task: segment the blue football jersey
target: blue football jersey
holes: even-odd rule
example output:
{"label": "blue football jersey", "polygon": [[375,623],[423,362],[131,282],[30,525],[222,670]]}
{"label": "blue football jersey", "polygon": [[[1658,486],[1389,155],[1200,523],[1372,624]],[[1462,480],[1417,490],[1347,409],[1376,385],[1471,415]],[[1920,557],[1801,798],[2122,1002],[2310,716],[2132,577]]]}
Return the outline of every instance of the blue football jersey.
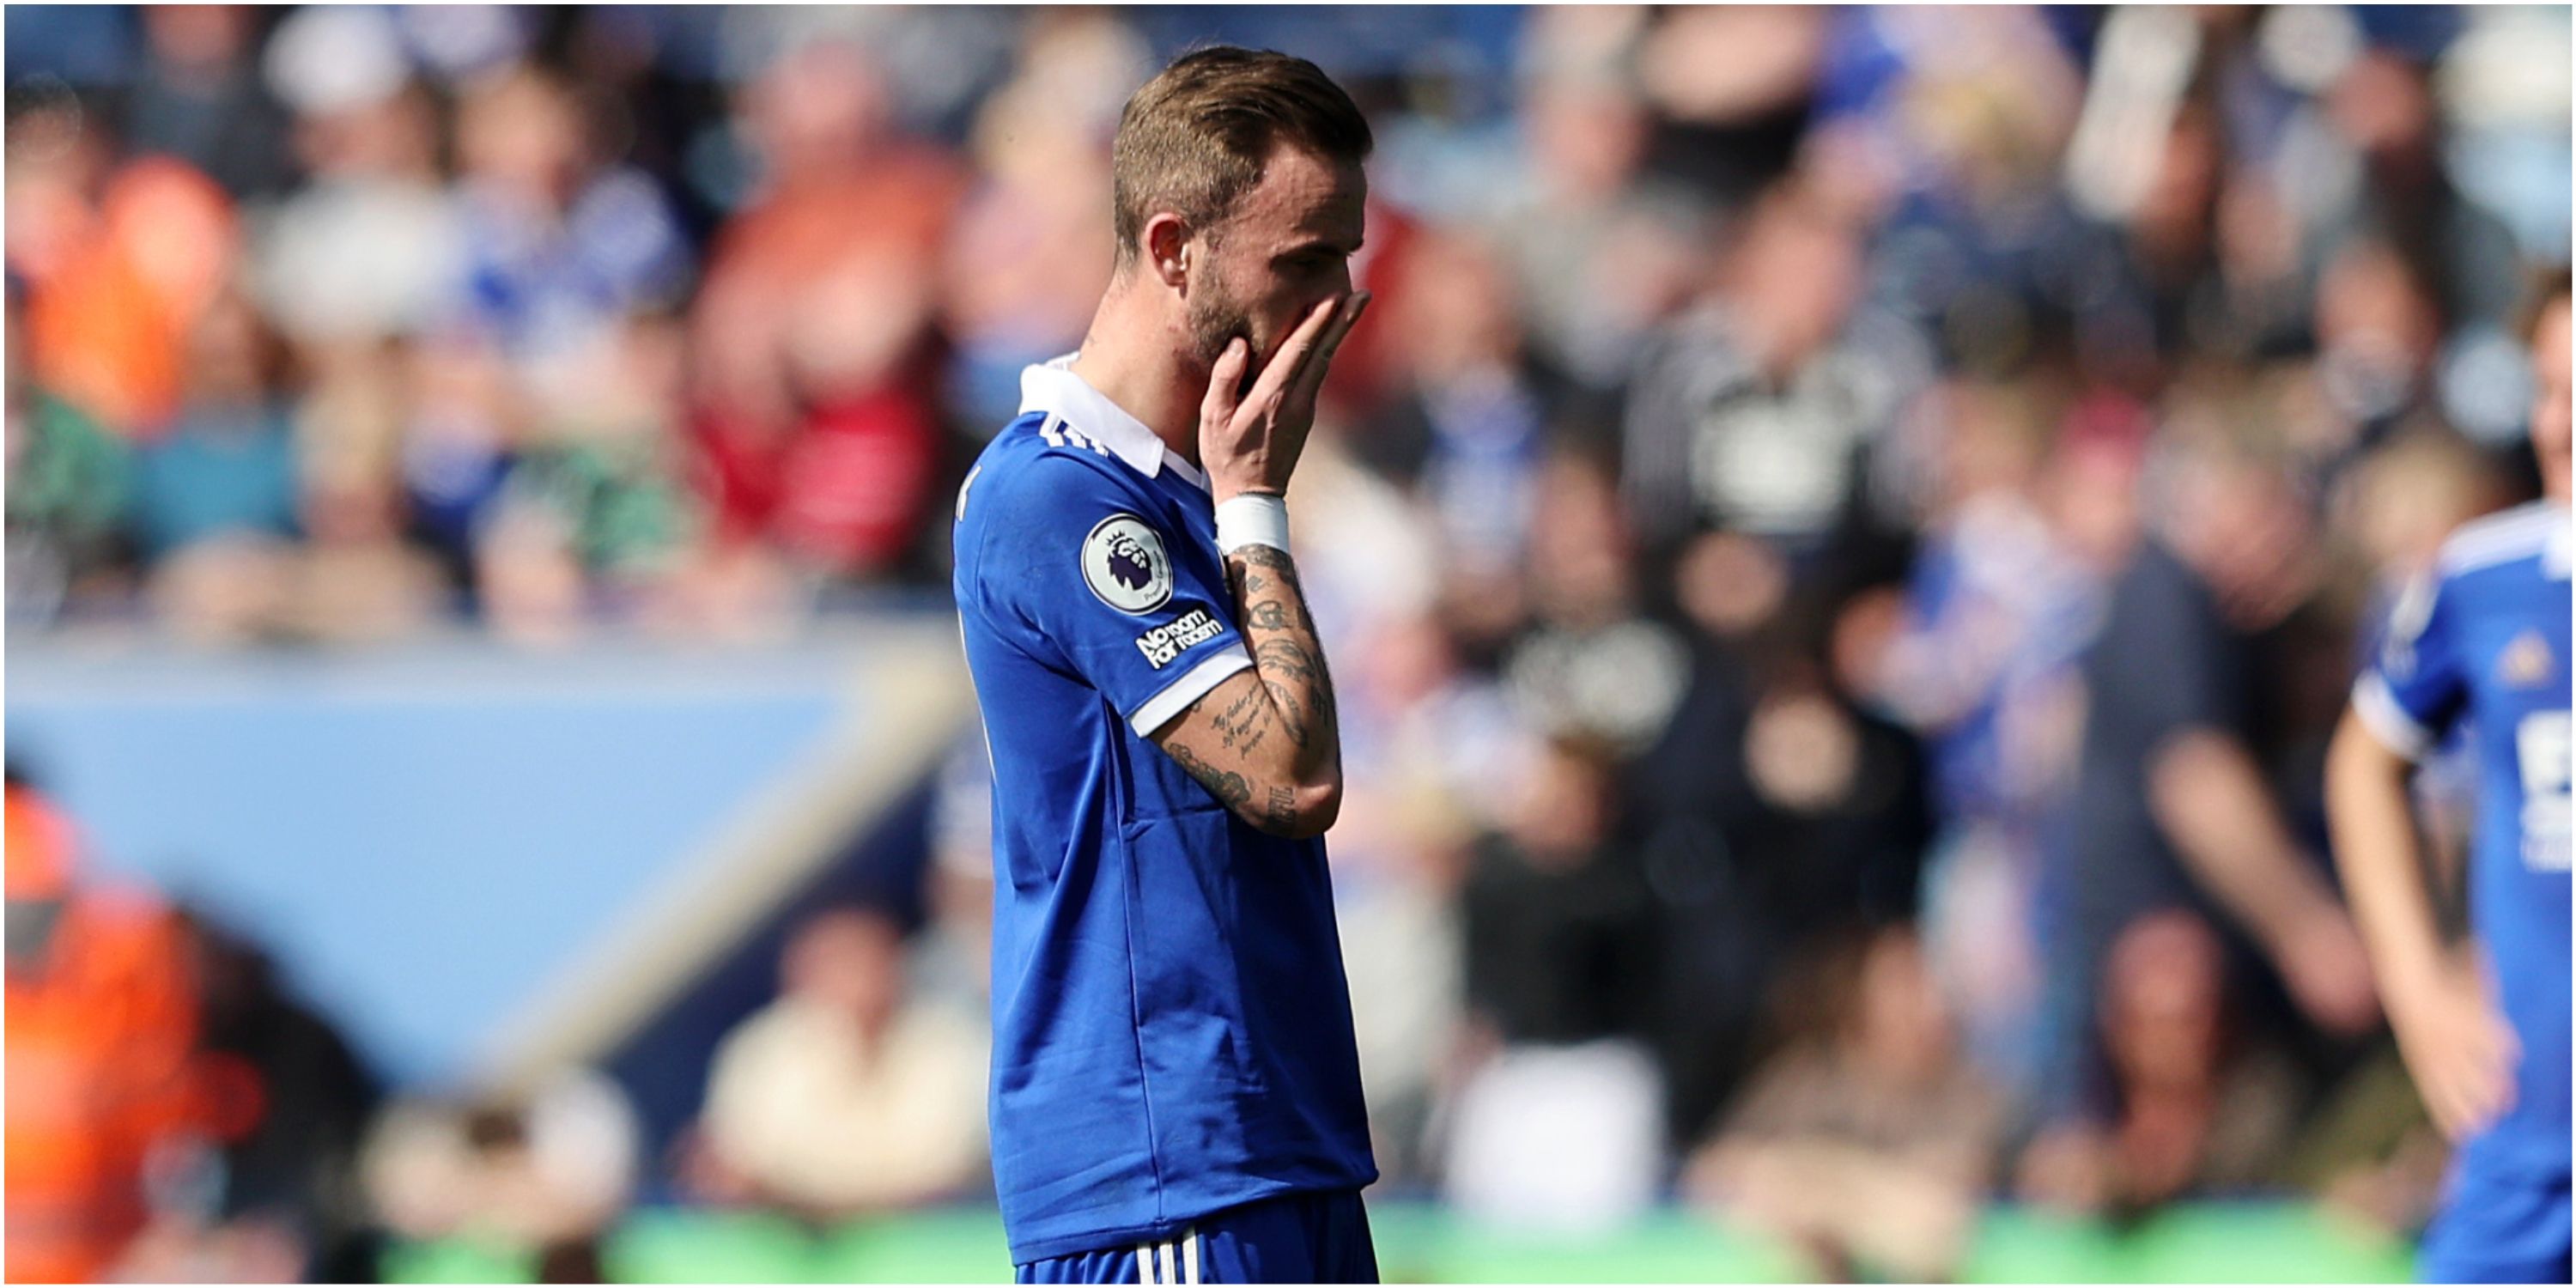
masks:
{"label": "blue football jersey", "polygon": [[1206,478],[1059,360],[1023,373],[1023,412],[982,451],[959,495],[953,591],[992,759],[995,886],[992,989],[991,1146],[998,1194],[1015,1263],[1155,1241],[1221,1209],[1281,1194],[1360,1187],[1375,1179],[1323,843],[1275,838],[1245,825],[1146,736],[1249,662],[1217,549]]}
{"label": "blue football jersey", "polygon": [[2570,519],[2564,508],[2536,502],[2464,526],[2446,545],[2433,575],[2406,595],[2394,609],[2384,641],[2353,693],[2356,714],[2389,747],[2419,759],[2454,725],[2464,721],[2479,764],[2476,831],[2468,872],[2471,927],[2494,961],[2502,1006],[2522,1045],[2514,1108],[2464,1149],[2461,1161],[2471,1167],[2564,1174],[2570,1161]]}

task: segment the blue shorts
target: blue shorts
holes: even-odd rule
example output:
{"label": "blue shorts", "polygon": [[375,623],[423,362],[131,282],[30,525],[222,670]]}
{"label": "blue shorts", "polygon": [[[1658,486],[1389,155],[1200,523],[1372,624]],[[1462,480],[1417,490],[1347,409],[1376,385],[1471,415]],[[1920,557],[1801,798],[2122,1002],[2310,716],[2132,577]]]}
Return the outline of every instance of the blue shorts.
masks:
{"label": "blue shorts", "polygon": [[1378,1270],[1364,1206],[1356,1190],[1292,1194],[1235,1207],[1206,1216],[1164,1242],[1055,1257],[1017,1265],[1015,1282],[1022,1284],[1378,1283]]}
{"label": "blue shorts", "polygon": [[2569,1177],[2489,1176],[2476,1169],[2457,1168],[2446,1184],[2442,1204],[2426,1233],[2418,1258],[2418,1278],[2427,1283],[2567,1283],[2571,1272],[2571,1194]]}

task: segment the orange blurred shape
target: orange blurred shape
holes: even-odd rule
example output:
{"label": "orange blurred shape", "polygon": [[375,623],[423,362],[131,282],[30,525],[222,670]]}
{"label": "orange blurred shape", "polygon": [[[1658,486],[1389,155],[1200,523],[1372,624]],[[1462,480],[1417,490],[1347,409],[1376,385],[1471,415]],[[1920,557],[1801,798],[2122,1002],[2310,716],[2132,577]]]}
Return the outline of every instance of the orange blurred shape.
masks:
{"label": "orange blurred shape", "polygon": [[183,931],[173,913],[155,897],[129,889],[70,886],[71,831],[60,815],[29,790],[7,792],[8,899],[61,898],[59,919],[39,954],[9,967],[6,982],[5,1268],[10,1282],[80,1282],[100,1275],[146,1220],[142,1173],[152,1144],[179,1133],[200,1131],[208,1110],[191,1068],[198,1019]]}
{"label": "orange blurred shape", "polygon": [[68,890],[73,840],[68,820],[32,790],[13,787],[6,792],[5,821],[5,897],[11,901],[61,898]]}
{"label": "orange blurred shape", "polygon": [[35,282],[28,309],[31,369],[37,384],[132,436],[156,434],[178,406],[184,340],[195,319],[233,271],[237,245],[234,211],[223,191],[202,173],[170,157],[144,157],[118,170],[101,197],[100,218],[85,238],[65,250],[58,270]]}

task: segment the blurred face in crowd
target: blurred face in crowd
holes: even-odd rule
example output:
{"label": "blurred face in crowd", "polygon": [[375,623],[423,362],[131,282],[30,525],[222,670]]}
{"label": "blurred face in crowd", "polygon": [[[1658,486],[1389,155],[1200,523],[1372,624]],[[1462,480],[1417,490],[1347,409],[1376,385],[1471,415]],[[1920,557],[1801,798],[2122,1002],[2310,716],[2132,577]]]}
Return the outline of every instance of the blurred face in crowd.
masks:
{"label": "blurred face in crowd", "polygon": [[1551,744],[1541,754],[1511,816],[1511,832],[1533,865],[1553,871],[1582,866],[1609,831],[1608,781],[1600,763],[1586,752]]}
{"label": "blurred face in crowd", "polygon": [[1861,286],[1863,263],[1855,237],[1819,200],[1786,194],[1764,201],[1736,254],[1736,309],[1758,358],[1778,379],[1839,336]]}
{"label": "blurred face in crowd", "polygon": [[563,84],[537,72],[521,71],[483,87],[466,98],[460,106],[457,127],[458,147],[465,169],[521,200],[548,205],[569,199],[583,144],[582,125],[577,106]]}
{"label": "blurred face in crowd", "polygon": [[903,987],[902,930],[883,914],[859,909],[824,913],[799,930],[788,946],[784,972],[787,991],[815,1002],[851,1020],[863,1030],[874,1031],[890,1019],[900,1003]]}
{"label": "blurred face in crowd", "polygon": [[390,177],[426,182],[436,177],[439,127],[437,109],[427,93],[414,84],[374,102],[299,118],[294,145],[300,162],[316,174]]}
{"label": "blurred face in crowd", "polygon": [[2316,305],[2318,338],[2327,355],[2329,378],[2347,386],[2359,382],[2373,388],[2353,390],[2354,397],[2386,399],[2401,395],[2431,363],[2441,344],[2441,325],[2435,300],[2393,247],[2377,242],[2362,242],[2346,248],[2331,260],[2319,285]]}
{"label": "blurred face in crowd", "polygon": [[1635,591],[1629,540],[1614,483],[1599,467],[1577,458],[1561,457],[1549,461],[1541,472],[1527,552],[1528,585],[1540,615],[1559,625],[1579,629],[1603,626],[1622,618]]}
{"label": "blurred face in crowd", "polygon": [[765,161],[776,175],[797,176],[829,171],[865,160],[886,125],[889,110],[879,71],[864,49],[849,41],[817,41],[786,55],[765,71],[746,97],[743,113]]}
{"label": "blurred face in crowd", "polygon": [[1516,359],[1523,343],[1517,322],[1522,312],[1510,280],[1494,249],[1469,236],[1433,236],[1415,245],[1408,288],[1397,302],[1403,313],[1396,338],[1419,379],[1427,384],[1452,379],[1488,364],[1507,365]]}
{"label": "blurred face in crowd", "polygon": [[1777,550],[1760,537],[1737,532],[1713,531],[1694,538],[1678,562],[1675,573],[1675,596],[1688,617],[1713,639],[1741,638],[1769,622],[1785,599],[1788,587],[1788,566]]}
{"label": "blurred face in crowd", "polygon": [[1579,203],[1599,202],[1619,193],[1628,182],[1644,154],[1648,123],[1645,111],[1625,89],[1573,77],[1544,80],[1528,98],[1525,109],[1536,170],[1554,180],[1555,195]]}
{"label": "blurred face in crowd", "polygon": [[2535,400],[2531,413],[2531,435],[2548,497],[2564,505],[2570,499],[2571,345],[2570,298],[2562,293],[2545,307],[2533,332],[2533,363]]}
{"label": "blurred face in crowd", "polygon": [[2277,414],[2277,403],[2234,381],[2241,373],[2213,368],[2185,374],[2169,407],[2163,450],[2169,463],[2161,508],[2167,540],[2216,595],[2222,610],[2238,630],[2259,631],[2275,625],[2313,591],[2320,569],[2315,517],[2285,458],[2251,439]]}
{"label": "blurred face in crowd", "polygon": [[2215,1072],[2220,1031],[2220,1001],[2223,981],[2219,943],[2205,923],[2187,912],[2169,911],[2149,915],[2124,932],[2113,948],[2104,976],[2104,1019],[2108,1049],[2124,1083],[2134,1088],[2166,1088],[2196,1084]]}
{"label": "blurred face in crowd", "polygon": [[141,9],[146,37],[158,59],[169,69],[184,76],[209,76],[220,74],[239,61],[250,36],[250,10],[240,5],[155,5]]}
{"label": "blurred face in crowd", "polygon": [[1851,802],[1861,785],[1862,751],[1857,725],[1834,702],[1808,686],[1787,684],[1763,696],[1746,728],[1743,742],[1746,767],[1756,792],[1773,808],[1809,816],[1826,814]]}
{"label": "blurred face in crowd", "polygon": [[2387,577],[2411,577],[2431,565],[2450,533],[2460,525],[2510,500],[2499,494],[2482,452],[2448,436],[2401,437],[2354,469],[2349,525],[2372,565]]}
{"label": "blurred face in crowd", "polygon": [[1949,1013],[1926,962],[1919,941],[1908,931],[1888,931],[1871,944],[1863,966],[1858,1012],[1859,1039],[1869,1056],[1890,1072],[1909,1078],[1935,1075],[1946,1063],[1950,1052]]}
{"label": "blurred face in crowd", "polygon": [[189,339],[189,381],[191,398],[204,404],[245,405],[266,396],[268,355],[262,320],[250,302],[233,293],[216,300],[199,320]]}
{"label": "blurred face in crowd", "polygon": [[2438,117],[2432,90],[2423,71],[2395,53],[2377,52],[2356,59],[2327,95],[2329,114],[2336,127],[2375,166],[2384,170],[2419,165],[2429,160]]}
{"label": "blurred face in crowd", "polygon": [[1197,363],[1211,366],[1233,337],[1248,339],[1255,359],[1246,367],[1246,382],[1255,377],[1300,321],[1316,304],[1352,291],[1349,260],[1359,249],[1364,235],[1365,177],[1358,164],[1335,163],[1305,148],[1284,144],[1274,147],[1257,184],[1246,192],[1227,217],[1205,230],[1188,230],[1177,218],[1158,218],[1147,226],[1148,251],[1158,260],[1186,266],[1182,289],[1191,355]]}
{"label": "blurred face in crowd", "polygon": [[2140,459],[2134,449],[2100,435],[2071,435],[2061,439],[2050,455],[2042,485],[2043,502],[2053,527],[2070,552],[2095,570],[2115,570],[2125,561],[2138,528],[2139,510],[2136,484]]}

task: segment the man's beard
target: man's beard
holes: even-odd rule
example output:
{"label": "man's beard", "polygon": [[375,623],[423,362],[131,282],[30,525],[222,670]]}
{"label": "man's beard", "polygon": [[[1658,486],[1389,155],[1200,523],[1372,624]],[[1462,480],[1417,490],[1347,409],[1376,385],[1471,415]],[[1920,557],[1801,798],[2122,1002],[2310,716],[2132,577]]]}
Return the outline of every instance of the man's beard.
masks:
{"label": "man's beard", "polygon": [[[1240,336],[1250,345],[1254,344],[1249,317],[1233,299],[1213,290],[1201,292],[1190,304],[1187,317],[1191,355],[1199,365],[1212,369],[1230,341]],[[1258,348],[1256,344],[1237,390],[1239,397],[1257,374]]]}

